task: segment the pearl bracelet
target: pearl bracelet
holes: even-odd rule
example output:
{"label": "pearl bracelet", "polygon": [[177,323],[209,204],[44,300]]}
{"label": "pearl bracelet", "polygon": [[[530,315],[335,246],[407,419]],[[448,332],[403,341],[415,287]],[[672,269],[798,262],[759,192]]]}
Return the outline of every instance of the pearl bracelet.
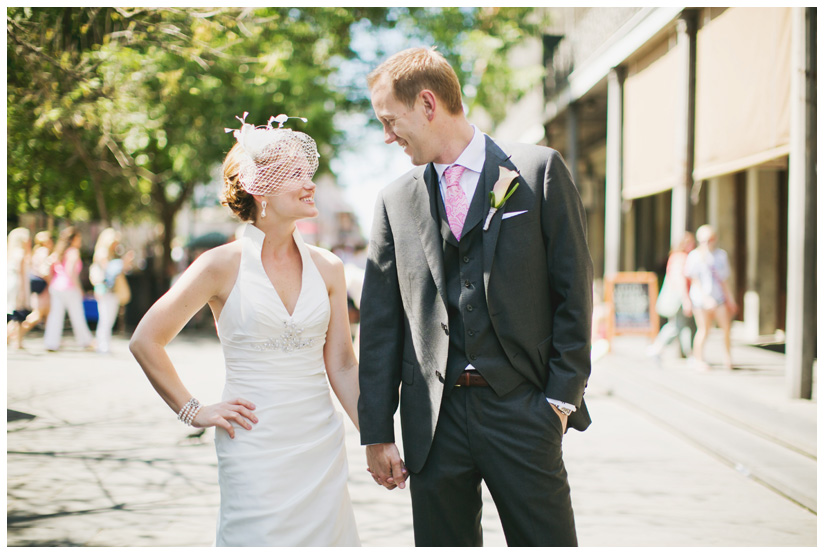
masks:
{"label": "pearl bracelet", "polygon": [[194,418],[201,408],[199,401],[193,397],[185,404],[178,414],[178,419],[188,426],[191,426]]}

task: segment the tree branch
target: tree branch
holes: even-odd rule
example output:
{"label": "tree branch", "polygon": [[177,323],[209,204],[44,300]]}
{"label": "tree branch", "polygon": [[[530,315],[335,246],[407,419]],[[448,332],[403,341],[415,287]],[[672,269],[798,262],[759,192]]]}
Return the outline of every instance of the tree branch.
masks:
{"label": "tree branch", "polygon": [[64,134],[71,142],[76,152],[80,157],[87,169],[94,189],[99,213],[102,220],[106,223],[110,223],[105,198],[99,178],[98,161],[92,157],[85,147],[76,129],[68,126],[64,128]]}
{"label": "tree branch", "polygon": [[[80,73],[71,68],[63,67],[59,61],[51,56],[45,53],[42,48],[37,47],[31,44],[19,37],[12,30],[7,27],[7,34],[14,42],[33,53],[37,56],[45,60],[61,71],[79,80],[86,78],[87,73]],[[10,18],[6,20],[21,31],[26,31]]]}

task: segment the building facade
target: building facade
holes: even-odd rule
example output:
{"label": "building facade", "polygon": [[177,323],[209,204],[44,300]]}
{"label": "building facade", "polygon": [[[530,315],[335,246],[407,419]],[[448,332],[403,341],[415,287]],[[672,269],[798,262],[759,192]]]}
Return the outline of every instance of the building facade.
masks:
{"label": "building facade", "polygon": [[[587,211],[589,242],[597,277],[605,278],[621,271],[653,271],[663,275],[670,248],[703,223],[713,225],[731,262],[730,284],[739,306],[740,332],[752,343],[785,338],[790,396],[810,398],[816,335],[816,181],[815,168],[816,134],[816,8],[667,8],[547,8],[551,22],[539,48],[546,70],[543,98],[544,143],[560,151],[570,166]],[[511,119],[496,130],[529,129],[526,118],[521,125]],[[519,141],[529,137],[506,136]]]}

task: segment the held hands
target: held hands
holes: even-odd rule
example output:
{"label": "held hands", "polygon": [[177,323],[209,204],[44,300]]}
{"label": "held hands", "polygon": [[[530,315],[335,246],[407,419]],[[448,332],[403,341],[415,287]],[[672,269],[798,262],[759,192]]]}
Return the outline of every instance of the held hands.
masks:
{"label": "held hands", "polygon": [[394,489],[397,487],[404,489],[406,480],[408,476],[408,472],[401,459],[397,446],[393,443],[381,443],[383,444],[368,445],[366,448],[366,454],[368,466],[367,470],[378,484],[383,486],[390,490]]}
{"label": "held hands", "polygon": [[191,426],[198,428],[204,428],[212,426],[222,428],[234,439],[235,433],[232,423],[234,422],[248,430],[252,430],[252,425],[259,421],[252,411],[256,408],[254,404],[242,398],[236,399],[202,407],[195,416]]}

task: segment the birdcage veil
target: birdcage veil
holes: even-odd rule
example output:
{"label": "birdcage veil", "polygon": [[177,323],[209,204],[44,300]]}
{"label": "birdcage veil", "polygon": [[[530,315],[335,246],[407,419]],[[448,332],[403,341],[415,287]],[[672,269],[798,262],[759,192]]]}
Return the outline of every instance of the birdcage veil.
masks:
{"label": "birdcage veil", "polygon": [[[224,129],[227,133],[232,132],[242,150],[239,163],[239,182],[242,188],[250,194],[267,196],[280,194],[301,186],[307,180],[312,178],[318,167],[319,156],[315,141],[307,134],[283,127],[284,123],[291,118],[283,114],[271,117],[265,126],[256,126],[244,122],[249,112],[245,112],[242,117],[236,117],[242,124],[240,129]],[[273,122],[278,123],[278,127],[272,127]],[[305,121],[305,118],[295,118]]]}

